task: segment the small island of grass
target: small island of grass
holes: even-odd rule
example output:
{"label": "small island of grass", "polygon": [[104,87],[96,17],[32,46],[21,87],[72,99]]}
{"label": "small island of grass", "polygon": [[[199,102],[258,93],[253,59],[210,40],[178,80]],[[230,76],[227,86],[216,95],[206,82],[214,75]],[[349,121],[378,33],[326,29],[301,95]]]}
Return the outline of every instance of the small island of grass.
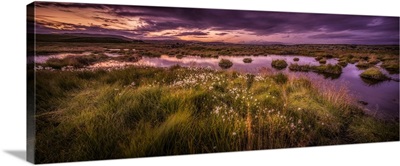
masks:
{"label": "small island of grass", "polygon": [[312,68],[312,66],[308,65],[300,65],[296,63],[292,64],[290,64],[289,69],[289,70],[294,71],[298,71],[307,72],[311,70]]}
{"label": "small island of grass", "polygon": [[371,67],[369,68],[360,74],[360,77],[366,79],[377,81],[382,81],[390,79],[378,69],[380,68],[375,67]]}
{"label": "small island of grass", "polygon": [[327,65],[322,65],[313,67],[313,68],[317,73],[330,74],[338,75],[342,73],[342,67],[338,65],[333,65],[329,64]]}
{"label": "small island of grass", "polygon": [[319,63],[322,64],[326,64],[327,61],[326,58],[323,58],[319,60]]}
{"label": "small island of grass", "polygon": [[243,61],[245,63],[251,63],[253,60],[250,58],[244,58]]}
{"label": "small island of grass", "polygon": [[271,64],[271,66],[277,69],[281,70],[287,67],[288,65],[286,61],[284,60],[276,59],[278,60],[273,60]]}
{"label": "small island of grass", "polygon": [[224,69],[226,69],[230,68],[233,64],[230,60],[225,59],[221,59],[219,63],[219,66]]}

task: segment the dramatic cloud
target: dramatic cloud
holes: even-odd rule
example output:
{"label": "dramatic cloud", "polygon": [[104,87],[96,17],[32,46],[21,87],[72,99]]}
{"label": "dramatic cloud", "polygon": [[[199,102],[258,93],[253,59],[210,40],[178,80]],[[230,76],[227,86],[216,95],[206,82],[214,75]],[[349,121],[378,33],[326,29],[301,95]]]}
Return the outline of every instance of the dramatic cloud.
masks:
{"label": "dramatic cloud", "polygon": [[184,32],[180,33],[177,35],[175,36],[199,36],[208,35],[208,33],[197,31],[193,32]]}
{"label": "dramatic cloud", "polygon": [[291,44],[314,43],[373,44],[399,44],[399,17],[358,16],[315,14],[253,11],[225,10],[197,9],[153,7],[110,5],[83,4],[67,3],[55,3],[39,2],[35,4],[38,12],[36,23],[43,33],[58,33],[62,32],[77,33],[107,33],[141,39],[172,39],[207,41],[221,41],[239,43],[272,43],[286,43]]}
{"label": "dramatic cloud", "polygon": [[223,36],[229,34],[224,32],[222,33],[216,33],[216,35]]}
{"label": "dramatic cloud", "polygon": [[356,35],[349,33],[334,33],[330,34],[328,33],[324,33],[322,34],[312,35],[308,37],[310,38],[319,39],[323,38],[321,39],[338,39],[336,38],[343,39],[350,38],[356,36]]}

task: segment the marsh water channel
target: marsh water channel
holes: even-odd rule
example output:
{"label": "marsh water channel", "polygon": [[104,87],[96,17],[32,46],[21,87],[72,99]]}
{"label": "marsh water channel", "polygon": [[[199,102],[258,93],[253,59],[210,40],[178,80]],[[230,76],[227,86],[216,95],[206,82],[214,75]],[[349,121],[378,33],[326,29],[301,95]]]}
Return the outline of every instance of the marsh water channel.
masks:
{"label": "marsh water channel", "polygon": [[[357,98],[357,100],[363,103],[367,113],[383,118],[399,118],[399,82],[391,80],[372,84],[365,80],[363,80],[359,75],[364,71],[355,66],[356,64],[349,64],[342,69],[342,74],[334,76],[323,75],[312,72],[299,72],[291,71],[287,68],[280,70],[272,68],[271,65],[272,60],[279,59],[285,60],[289,65],[292,63],[297,63],[303,65],[320,65],[318,61],[313,57],[302,56],[298,55],[278,55],[256,56],[220,56],[217,58],[204,58],[196,56],[187,56],[180,58],[173,56],[162,55],[161,57],[143,57],[136,63],[142,65],[158,67],[170,67],[175,65],[179,65],[185,67],[195,67],[208,68],[218,70],[229,70],[254,74],[258,73],[262,70],[266,70],[272,72],[281,72],[289,74],[293,76],[304,76],[309,78],[312,80],[323,80],[329,82],[333,87],[346,86],[350,93]],[[54,55],[36,56],[34,61],[37,63],[43,63],[50,57],[60,58],[65,57],[65,54],[56,54]],[[233,62],[233,66],[228,69],[221,69],[218,64],[221,59],[227,59]],[[381,71],[392,78],[399,79],[399,74],[390,74],[385,70],[381,68]],[[327,64],[336,64],[339,60],[332,58],[327,60]],[[244,63],[242,58],[252,58],[252,63]],[[76,56],[88,55],[87,52],[75,55]],[[299,61],[295,62],[292,58],[299,57]],[[118,56],[118,54],[107,55],[107,56],[114,57]],[[375,65],[380,67],[380,64]]]}

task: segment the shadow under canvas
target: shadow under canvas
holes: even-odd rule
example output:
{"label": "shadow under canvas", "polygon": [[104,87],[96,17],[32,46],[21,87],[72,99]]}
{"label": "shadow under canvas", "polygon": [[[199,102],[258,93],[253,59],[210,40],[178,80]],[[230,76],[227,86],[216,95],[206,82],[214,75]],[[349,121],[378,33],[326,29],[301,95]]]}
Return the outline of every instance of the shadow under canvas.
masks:
{"label": "shadow under canvas", "polygon": [[22,160],[26,161],[26,151],[24,150],[5,150],[5,152],[13,156]]}

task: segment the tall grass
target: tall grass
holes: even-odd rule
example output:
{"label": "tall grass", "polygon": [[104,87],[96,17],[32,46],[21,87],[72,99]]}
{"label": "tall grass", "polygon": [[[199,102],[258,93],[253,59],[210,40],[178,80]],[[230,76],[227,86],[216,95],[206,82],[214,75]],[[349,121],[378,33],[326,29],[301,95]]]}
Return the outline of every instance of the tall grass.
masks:
{"label": "tall grass", "polygon": [[305,78],[292,78],[281,73],[274,75],[247,75],[234,72],[199,69],[189,69],[177,67],[169,69],[133,67],[121,70],[85,72],[57,71],[37,71],[37,102],[38,110],[37,117],[36,162],[41,163],[135,157],[219,152],[279,148],[343,144],[361,142],[394,141],[399,139],[398,121],[382,121],[364,114],[361,109],[354,105],[345,88],[333,89],[326,82],[311,81]]}

